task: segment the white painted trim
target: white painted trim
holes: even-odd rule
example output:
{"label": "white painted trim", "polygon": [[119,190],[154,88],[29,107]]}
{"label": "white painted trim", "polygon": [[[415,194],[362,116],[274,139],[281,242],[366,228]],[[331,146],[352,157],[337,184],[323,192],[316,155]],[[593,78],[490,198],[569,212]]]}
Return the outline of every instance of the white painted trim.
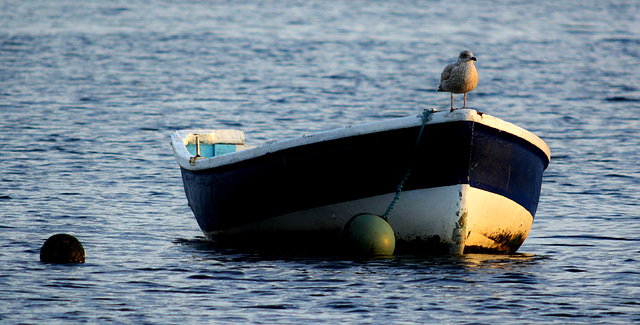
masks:
{"label": "white painted trim", "polygon": [[[460,184],[435,188],[414,190],[402,192],[399,200],[389,217],[389,222],[396,235],[396,239],[408,242],[424,240],[437,235],[442,243],[450,245],[450,254],[461,254],[467,245],[505,251],[502,247],[496,244],[490,237],[496,234],[507,233],[521,233],[524,240],[528,235],[534,219],[529,212],[514,201],[499,195],[471,187],[467,184]],[[391,193],[383,195],[335,204],[292,213],[247,225],[220,231],[204,233],[209,237],[255,234],[282,233],[326,232],[329,238],[335,237],[350,218],[360,213],[383,214],[395,194]]]}
{"label": "white painted trim", "polygon": [[[400,198],[389,217],[389,222],[395,232],[398,239],[410,241],[431,236],[440,236],[444,242],[451,242],[451,236],[460,210],[461,192],[469,185],[453,185],[435,188],[405,191],[401,193]],[[250,233],[325,231],[331,233],[339,233],[342,228],[351,217],[360,213],[371,213],[381,215],[385,212],[395,193],[391,193],[382,195],[329,205],[291,213],[247,225],[220,231],[205,233],[208,237],[215,237],[219,235],[238,235]]]}
{"label": "white painted trim", "polygon": [[[233,153],[210,158],[199,159],[190,162],[191,155],[184,146],[185,140],[188,134],[196,132],[200,133],[213,132],[205,130],[189,130],[173,131],[171,140],[174,156],[181,167],[190,170],[202,170],[230,164],[289,148],[354,136],[368,134],[418,126],[422,124],[422,114],[419,115],[367,123],[314,133],[299,137],[281,140]],[[432,114],[428,124],[434,124],[461,121],[473,121],[517,136],[537,146],[550,158],[550,151],[545,142],[530,132],[517,126],[486,114],[479,113],[470,109],[459,109],[452,112],[447,111],[437,112]]]}
{"label": "white painted trim", "polygon": [[520,235],[523,241],[527,238],[533,224],[534,218],[529,211],[517,203],[503,196],[476,188],[470,187],[466,195],[467,199],[468,210],[466,223],[467,231],[466,241],[465,245],[470,246],[477,246],[493,250],[503,250],[492,238],[508,235],[509,236]]}

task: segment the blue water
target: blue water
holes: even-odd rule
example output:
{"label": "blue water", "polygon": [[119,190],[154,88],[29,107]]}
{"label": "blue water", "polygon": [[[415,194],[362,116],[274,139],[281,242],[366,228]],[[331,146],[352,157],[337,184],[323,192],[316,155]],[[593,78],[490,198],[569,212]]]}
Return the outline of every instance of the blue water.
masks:
{"label": "blue water", "polygon": [[[383,324],[414,323],[559,323],[640,323],[640,2],[630,1],[387,1],[95,1],[4,1],[0,5],[0,323],[137,323],[141,324],[244,323],[360,323]],[[478,59],[479,87],[468,95],[468,106],[524,127],[544,139],[551,147],[552,161],[545,175],[540,204],[531,234],[515,256],[473,255],[462,257],[397,256],[389,259],[351,261],[335,257],[263,255],[222,248],[204,240],[186,201],[178,167],[171,154],[168,135],[176,128],[240,128],[252,145],[346,125],[420,113],[425,108],[448,109],[449,95],[435,92],[441,70],[464,49],[471,49]],[[39,249],[45,240],[54,233],[71,233],[83,242],[88,259],[82,265],[52,265],[39,263]]]}

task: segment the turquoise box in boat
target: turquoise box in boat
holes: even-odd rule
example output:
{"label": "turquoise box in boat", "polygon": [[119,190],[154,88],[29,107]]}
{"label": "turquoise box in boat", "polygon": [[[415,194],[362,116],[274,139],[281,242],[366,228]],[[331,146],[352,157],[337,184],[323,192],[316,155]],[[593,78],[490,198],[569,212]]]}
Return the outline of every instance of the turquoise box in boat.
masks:
{"label": "turquoise box in boat", "polygon": [[[237,150],[237,146],[234,144],[213,144],[199,143],[200,151],[200,156],[205,157],[212,157],[234,152],[238,151]],[[195,143],[190,143],[186,145],[187,150],[194,156],[198,155],[197,154],[197,149]]]}

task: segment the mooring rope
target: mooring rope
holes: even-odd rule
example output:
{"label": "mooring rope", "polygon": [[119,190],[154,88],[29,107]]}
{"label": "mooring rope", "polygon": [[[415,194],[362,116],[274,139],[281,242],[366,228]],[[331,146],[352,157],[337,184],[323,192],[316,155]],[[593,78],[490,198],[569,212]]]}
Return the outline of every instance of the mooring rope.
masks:
{"label": "mooring rope", "polygon": [[431,108],[432,109],[426,109],[423,111],[422,124],[421,128],[419,132],[417,140],[409,161],[409,166],[406,172],[400,182],[396,188],[395,196],[394,197],[386,211],[381,217],[386,221],[388,221],[388,217],[391,212],[399,199],[400,194],[403,188],[405,182],[408,178],[411,172],[411,168],[413,167],[413,163],[418,149],[418,146],[422,137],[423,131],[427,122],[429,121],[431,114],[435,112],[435,109]]}

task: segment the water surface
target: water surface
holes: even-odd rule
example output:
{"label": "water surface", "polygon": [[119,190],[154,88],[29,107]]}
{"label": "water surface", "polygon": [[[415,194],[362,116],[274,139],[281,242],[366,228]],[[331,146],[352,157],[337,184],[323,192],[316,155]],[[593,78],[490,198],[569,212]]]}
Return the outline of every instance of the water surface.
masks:
{"label": "water surface", "polygon": [[[0,5],[0,321],[4,323],[353,323],[640,323],[640,225],[640,94],[638,60],[640,56],[640,5],[635,1],[536,1],[524,4],[507,1],[348,1],[210,1],[49,2],[11,0]],[[435,92],[441,70],[465,48],[474,51],[481,83],[469,96],[468,106],[527,128],[549,143],[552,154],[532,232],[515,256],[471,255],[460,257],[397,256],[389,259],[354,261],[331,257],[256,254],[219,247],[204,240],[184,197],[179,170],[168,147],[171,130],[185,128],[241,128],[253,144],[359,123],[416,114],[427,108],[448,109],[449,95]],[[72,233],[84,243],[88,261],[81,265],[49,265],[38,262],[40,245],[54,233]]]}

